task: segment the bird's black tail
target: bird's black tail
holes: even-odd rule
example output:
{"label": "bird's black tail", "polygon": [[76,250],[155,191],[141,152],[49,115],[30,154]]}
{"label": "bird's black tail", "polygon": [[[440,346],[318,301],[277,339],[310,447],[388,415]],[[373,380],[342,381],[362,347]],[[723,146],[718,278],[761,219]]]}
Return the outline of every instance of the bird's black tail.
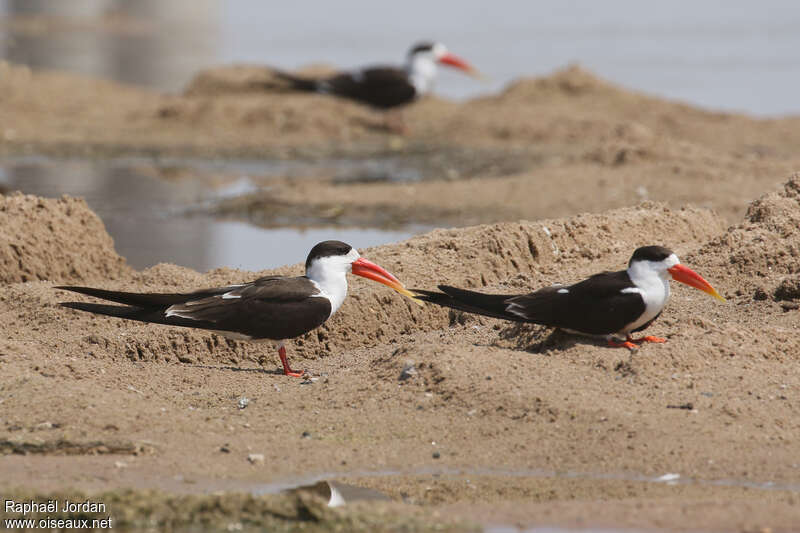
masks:
{"label": "bird's black tail", "polygon": [[320,88],[319,81],[317,80],[299,77],[279,70],[274,71],[275,76],[289,84],[291,89],[299,91],[310,92],[318,92]]}
{"label": "bird's black tail", "polygon": [[143,308],[131,306],[125,306],[80,302],[60,302],[60,306],[86,312],[137,321],[149,323],[197,328],[213,329],[213,324],[209,322],[189,319],[177,316],[166,316],[162,308]]}
{"label": "bird's black tail", "polygon": [[419,299],[427,302],[454,309],[496,318],[524,322],[524,318],[507,312],[508,300],[517,295],[492,295],[466,290],[444,285],[439,285],[440,292],[413,289],[414,292],[420,295]]}
{"label": "bird's black tail", "polygon": [[137,307],[102,304],[79,302],[61,302],[59,305],[63,307],[99,314],[116,317],[129,319],[140,320],[140,316],[146,313],[150,313],[153,311],[148,311]]}
{"label": "bird's black tail", "polygon": [[116,291],[112,291],[90,287],[72,286],[58,286],[54,289],[66,290],[99,298],[106,300],[142,308],[165,308],[177,303],[183,303],[187,298],[187,294],[149,293],[135,293]]}

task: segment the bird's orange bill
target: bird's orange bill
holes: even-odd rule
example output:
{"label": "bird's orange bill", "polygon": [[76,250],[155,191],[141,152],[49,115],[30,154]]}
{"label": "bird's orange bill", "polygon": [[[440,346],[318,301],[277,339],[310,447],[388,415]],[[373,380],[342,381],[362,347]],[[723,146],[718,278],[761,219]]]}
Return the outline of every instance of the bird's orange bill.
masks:
{"label": "bird's orange bill", "polygon": [[668,269],[668,270],[674,280],[683,283],[707,293],[724,302],[726,300],[713,288],[711,284],[698,274],[689,268],[680,264],[678,264]]}
{"label": "bird's orange bill", "polygon": [[411,292],[393,275],[378,265],[363,258],[360,258],[352,263],[352,274],[373,280],[388,286],[401,294],[408,297],[421,306],[425,305],[421,301],[417,299],[416,295]]}
{"label": "bird's orange bill", "polygon": [[486,79],[486,77],[467,62],[459,57],[448,52],[438,59],[439,62],[459,69],[463,71],[469,75],[479,79]]}

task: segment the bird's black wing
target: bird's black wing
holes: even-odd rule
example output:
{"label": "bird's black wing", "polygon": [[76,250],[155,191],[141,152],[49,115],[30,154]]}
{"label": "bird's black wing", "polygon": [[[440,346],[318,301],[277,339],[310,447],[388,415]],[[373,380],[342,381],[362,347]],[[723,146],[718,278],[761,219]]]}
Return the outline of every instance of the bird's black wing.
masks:
{"label": "bird's black wing", "polygon": [[438,285],[441,292],[413,289],[414,292],[420,295],[419,300],[458,310],[492,317],[521,322],[528,322],[528,320],[512,313],[507,312],[508,303],[510,299],[520,297],[520,295],[493,295],[442,285]]}
{"label": "bird's black wing", "polygon": [[527,322],[568,329],[589,334],[610,334],[619,332],[644,312],[645,305],[639,293],[623,291],[634,287],[625,271],[600,273],[571,286],[557,285],[543,288],[531,293],[522,295],[491,295],[443,285],[438,286],[442,293],[416,290],[421,295],[420,299],[443,306],[492,317],[521,322]]}
{"label": "bird's black wing", "polygon": [[63,306],[95,313],[147,322],[205,329],[232,333],[256,339],[280,339],[293,338],[319,326],[329,317],[331,309],[329,299],[317,296],[319,292],[315,284],[305,277],[288,278],[271,276],[247,284],[209,289],[183,294],[149,294],[125,293],[82,287],[59,287],[64,289],[82,293],[129,305],[124,307],[80,302],[64,302]]}
{"label": "bird's black wing", "polygon": [[234,286],[204,289],[189,293],[137,293],[116,291],[80,286],[56,286],[54,288],[83,294],[114,302],[142,308],[158,308],[165,307],[192,299],[197,299],[224,293],[239,286]]}
{"label": "bird's black wing", "polygon": [[508,311],[534,323],[576,331],[588,334],[603,335],[616,333],[635,320],[645,311],[645,304],[640,294],[634,291],[635,287],[625,271],[599,273],[574,285],[547,287],[526,295],[519,296],[508,300]]}
{"label": "bird's black wing", "polygon": [[416,90],[409,80],[406,72],[401,69],[389,67],[372,67],[338,74],[320,82],[318,91],[328,93],[362,102],[378,108],[390,108],[411,102],[416,97]]}
{"label": "bird's black wing", "polygon": [[297,91],[315,92],[319,90],[320,81],[318,80],[301,77],[279,70],[274,70],[274,75],[278,78],[288,83],[290,88]]}

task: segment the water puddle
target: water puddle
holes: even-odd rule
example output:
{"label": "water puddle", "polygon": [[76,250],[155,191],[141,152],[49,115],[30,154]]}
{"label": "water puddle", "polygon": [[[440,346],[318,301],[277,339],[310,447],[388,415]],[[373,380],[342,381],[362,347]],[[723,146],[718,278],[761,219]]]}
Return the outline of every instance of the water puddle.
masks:
{"label": "water puddle", "polygon": [[651,533],[647,530],[633,529],[586,528],[574,529],[569,528],[549,527],[518,528],[514,526],[499,525],[495,526],[491,525],[483,529],[484,533]]}
{"label": "water puddle", "polygon": [[307,491],[317,494],[327,500],[329,507],[340,507],[349,504],[362,501],[391,501],[389,496],[379,491],[357,485],[331,480],[323,480],[311,485],[304,485],[290,490],[293,491]]}
{"label": "water puddle", "polygon": [[[339,506],[360,501],[379,500],[402,500],[413,505],[425,504],[425,496],[414,495],[414,491],[423,494],[437,486],[445,497],[444,504],[462,501],[464,496],[459,496],[459,490],[469,486],[480,491],[500,487],[513,499],[515,485],[533,490],[537,487],[553,490],[553,482],[570,484],[576,481],[595,488],[582,494],[589,499],[593,491],[607,498],[609,487],[616,483],[628,483],[632,482],[655,485],[735,488],[800,493],[800,483],[778,483],[774,482],[730,479],[705,480],[692,478],[669,472],[659,476],[652,476],[630,473],[560,472],[541,470],[510,470],[475,468],[471,469],[435,468],[426,467],[413,470],[359,471],[342,474],[324,474],[317,476],[308,476],[289,482],[278,482],[239,488],[247,490],[255,495],[274,494],[283,492],[304,491],[313,492],[328,500],[328,506]],[[521,527],[504,523],[502,516],[491,518],[496,522],[483,524],[484,533],[643,533],[651,530],[582,527],[578,529],[538,525],[529,527]]]}
{"label": "water puddle", "polygon": [[211,207],[221,201],[268,189],[270,177],[301,179],[316,172],[331,172],[335,175],[357,175],[357,166],[340,163],[329,167],[318,163],[247,160],[209,160],[126,158],[106,160],[64,159],[29,156],[0,160],[0,191],[19,191],[46,197],[58,197],[64,194],[84,197],[91,208],[100,216],[113,239],[117,250],[134,268],[142,269],[164,261],[203,271],[224,266],[255,270],[302,262],[311,247],[321,240],[339,239],[361,248],[403,240],[426,228],[392,228],[312,227],[287,221],[286,227],[261,228],[242,222],[217,218],[209,214]]}
{"label": "water puddle", "polygon": [[636,529],[620,529],[598,528],[583,528],[577,529],[553,527],[542,527],[520,528],[514,526],[500,525],[490,525],[483,529],[484,533],[650,533],[646,530]]}
{"label": "water puddle", "polygon": [[682,476],[676,473],[666,473],[660,476],[650,476],[632,473],[559,472],[534,469],[507,470],[484,468],[465,469],[461,468],[435,468],[425,467],[406,471],[395,470],[375,471],[358,471],[342,474],[327,473],[316,476],[308,476],[294,480],[257,485],[248,489],[255,495],[276,493],[302,486],[311,485],[326,480],[381,479],[423,477],[429,477],[433,479],[448,479],[476,477],[501,479],[508,483],[514,480],[575,480],[591,482],[613,481],[673,485],[686,485],[706,487],[724,487],[782,491],[800,493],[800,483],[779,483],[771,481],[761,481],[730,479],[705,480]]}

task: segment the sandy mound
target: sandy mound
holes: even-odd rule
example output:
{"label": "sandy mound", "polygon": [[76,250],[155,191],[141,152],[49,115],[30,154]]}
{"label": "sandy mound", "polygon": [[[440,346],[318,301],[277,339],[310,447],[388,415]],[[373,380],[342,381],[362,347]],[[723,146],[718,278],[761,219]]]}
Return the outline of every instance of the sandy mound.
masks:
{"label": "sandy mound", "polygon": [[[150,150],[165,153],[280,155],[288,153],[322,156],[333,154],[374,154],[376,150],[413,150],[433,144],[440,146],[462,145],[523,148],[545,156],[574,158],[614,165],[642,160],[672,158],[688,161],[722,155],[735,158],[725,163],[739,166],[755,161],[793,159],[800,136],[796,118],[757,120],[738,114],[713,113],[620,88],[576,66],[536,79],[521,79],[499,94],[457,103],[431,97],[407,108],[406,119],[411,134],[401,143],[387,134],[381,114],[345,100],[310,94],[287,93],[269,68],[254,66],[214,67],[198,73],[182,94],[169,95],[123,85],[52,72],[40,72],[0,62],[0,117],[7,126],[0,136],[0,148],[14,151],[34,145],[38,151],[82,153]],[[297,72],[302,75],[319,76],[330,72],[327,66],[314,66]]]}
{"label": "sandy mound", "polygon": [[756,301],[769,299],[779,302],[784,310],[797,309],[800,298],[800,174],[796,174],[784,185],[783,190],[767,194],[751,203],[747,210],[744,222],[731,228],[723,235],[709,242],[702,254],[698,253],[697,262],[719,270],[719,276],[737,286],[740,294],[751,295]]}
{"label": "sandy mound", "polygon": [[124,260],[115,252],[113,242],[100,219],[89,209],[84,200],[65,196],[60,199],[46,199],[28,195],[13,194],[9,196],[0,195],[0,226],[3,230],[0,234],[0,283],[13,283],[37,280],[47,280],[60,283],[69,283],[115,279],[131,272]]}
{"label": "sandy mound", "polygon": [[[285,80],[275,75],[275,70],[268,67],[252,65],[232,65],[207,69],[200,72],[190,81],[183,93],[186,96],[218,96],[247,93],[290,92],[290,86]],[[335,72],[333,67],[325,65],[313,65],[292,73],[298,76],[307,77],[311,79],[324,77]]]}
{"label": "sandy mound", "polygon": [[733,228],[724,236],[712,242],[709,247],[715,248],[728,249],[729,253],[725,262],[733,267],[738,274],[746,274],[753,278],[768,278],[776,276],[796,274],[800,271],[800,174],[795,174],[784,186],[782,191],[770,193],[751,203],[747,211],[744,223]]}
{"label": "sandy mound", "polygon": [[[411,287],[431,288],[440,283],[479,287],[513,280],[517,287],[536,286],[580,275],[570,265],[587,264],[590,270],[601,265],[613,269],[625,264],[632,249],[641,244],[667,242],[678,250],[694,242],[703,241],[723,231],[722,221],[710,211],[695,209],[672,210],[657,204],[650,203],[597,215],[580,215],[571,219],[495,224],[456,230],[438,230],[403,243],[365,250],[361,252],[391,271]],[[108,320],[51,306],[55,301],[82,299],[74,294],[58,293],[44,284],[24,289],[8,288],[20,302],[19,316],[9,318],[11,327],[34,321],[58,321],[67,317],[73,323],[74,338],[64,340],[79,350],[89,350],[103,357],[166,361],[238,363],[243,360],[271,362],[274,354],[269,346],[230,341],[209,333]],[[447,326],[447,313],[430,305],[421,309],[390,291],[377,289],[373,284],[353,278],[349,297],[340,312],[322,327],[292,342],[292,356],[314,358],[361,346],[398,342],[400,336]],[[93,268],[79,277],[79,267],[63,269],[64,275],[44,270],[38,278],[63,281],[92,279],[100,286],[125,290],[168,291],[186,290],[254,279],[255,274],[228,269],[215,270],[206,275],[172,265],[160,265],[131,275],[110,247],[110,238],[97,226],[98,241],[109,246],[90,254],[82,241],[65,239],[56,248],[63,256],[81,260]],[[299,274],[302,270],[300,264],[262,273]],[[30,220],[31,214],[22,209],[15,212],[15,225]],[[84,205],[76,200],[41,201],[52,206]],[[99,224],[94,216],[87,217],[85,209],[72,221],[83,226],[84,217]],[[26,255],[23,264],[32,263],[37,256],[33,248],[30,260]],[[15,196],[33,204],[40,201],[34,198]],[[49,221],[41,220],[35,226],[49,228]]]}
{"label": "sandy mound", "polygon": [[131,146],[124,140],[139,131],[138,140],[146,142],[147,134],[139,130],[131,121],[136,111],[156,104],[160,100],[157,95],[148,91],[112,82],[82,77],[77,75],[50,71],[33,71],[27,67],[0,62],[0,121],[3,125],[0,131],[0,149],[31,152],[34,145],[52,153],[84,154],[109,145]]}
{"label": "sandy mound", "polygon": [[[476,99],[468,103],[475,123],[489,129],[485,133],[512,141],[522,139],[544,142],[560,139],[564,141],[604,137],[609,140],[621,136],[636,145],[646,145],[655,136],[671,139],[681,146],[697,145],[695,149],[705,150],[712,149],[739,157],[792,156],[792,145],[798,141],[797,118],[773,120],[755,120],[744,115],[708,111],[678,102],[666,100],[620,87],[578,66],[571,66],[546,76],[535,78],[523,78],[512,83],[501,93]],[[757,128],[745,127],[760,124]]]}
{"label": "sandy mound", "polygon": [[288,88],[284,82],[274,75],[274,71],[267,67],[240,65],[234,65],[208,69],[200,72],[191,80],[183,92],[184,96],[211,96],[234,93],[256,93],[268,91],[281,91]]}

